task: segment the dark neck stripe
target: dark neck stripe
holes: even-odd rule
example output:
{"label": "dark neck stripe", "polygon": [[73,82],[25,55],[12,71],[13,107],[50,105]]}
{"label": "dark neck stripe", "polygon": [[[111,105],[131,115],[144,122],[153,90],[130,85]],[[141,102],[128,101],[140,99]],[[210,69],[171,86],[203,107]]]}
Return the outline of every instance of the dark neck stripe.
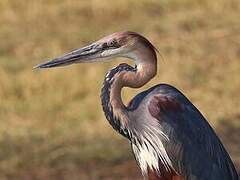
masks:
{"label": "dark neck stripe", "polygon": [[110,97],[112,85],[115,80],[114,76],[124,71],[132,71],[133,73],[137,69],[130,66],[127,64],[124,63],[110,70],[107,74],[103,83],[103,87],[101,91],[101,98],[103,110],[107,119],[113,128],[121,134],[126,137],[129,138],[130,135],[129,134],[126,129],[122,128],[120,122],[120,117],[115,116],[113,110],[113,108],[110,102]]}

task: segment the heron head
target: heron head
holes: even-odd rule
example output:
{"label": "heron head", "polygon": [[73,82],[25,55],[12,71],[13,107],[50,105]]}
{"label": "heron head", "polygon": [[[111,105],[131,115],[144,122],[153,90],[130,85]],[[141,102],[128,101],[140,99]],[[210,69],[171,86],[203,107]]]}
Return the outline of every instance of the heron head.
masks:
{"label": "heron head", "polygon": [[63,66],[78,63],[96,62],[103,61],[109,59],[113,57],[125,57],[133,59],[137,59],[136,58],[137,51],[138,53],[140,49],[145,49],[150,48],[155,54],[155,49],[153,45],[145,38],[137,33],[131,32],[117,32],[101,39],[89,45],[82,48],[78,49],[59,57],[44,63],[35,66],[35,68],[49,68]]}

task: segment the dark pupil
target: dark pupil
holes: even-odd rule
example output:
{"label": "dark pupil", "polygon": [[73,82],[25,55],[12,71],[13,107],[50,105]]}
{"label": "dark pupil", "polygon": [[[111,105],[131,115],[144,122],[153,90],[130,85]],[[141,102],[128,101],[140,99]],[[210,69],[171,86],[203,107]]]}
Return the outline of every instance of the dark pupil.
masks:
{"label": "dark pupil", "polygon": [[113,41],[109,44],[112,46],[114,46],[115,42]]}
{"label": "dark pupil", "polygon": [[111,41],[109,45],[112,47],[117,47],[117,43],[114,39],[113,41]]}
{"label": "dark pupil", "polygon": [[117,47],[115,48],[119,47],[116,41],[114,40],[108,43],[104,43],[102,44],[102,48],[105,49],[112,47]]}

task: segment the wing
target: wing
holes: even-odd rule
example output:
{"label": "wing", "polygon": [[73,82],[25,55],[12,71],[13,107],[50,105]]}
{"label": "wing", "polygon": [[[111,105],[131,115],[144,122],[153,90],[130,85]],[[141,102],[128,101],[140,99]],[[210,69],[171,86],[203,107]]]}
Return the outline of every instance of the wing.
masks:
{"label": "wing", "polygon": [[[157,152],[159,158],[158,163],[162,164],[166,169],[172,169],[185,178],[183,179],[191,179],[204,180],[208,179],[215,180],[219,179],[234,180],[238,180],[238,176],[231,160],[228,154],[216,134],[202,115],[194,105],[179,91],[173,87],[165,84],[161,84],[156,86],[134,98],[133,102],[131,104],[132,109],[130,126],[133,131],[133,135],[137,140],[132,141],[133,145],[132,145],[135,156],[141,167],[144,167],[144,158],[148,160],[151,155],[151,159]],[[156,159],[154,164],[154,158],[148,162],[145,162],[145,171],[147,165],[156,169]],[[156,151],[147,155],[146,151]]]}

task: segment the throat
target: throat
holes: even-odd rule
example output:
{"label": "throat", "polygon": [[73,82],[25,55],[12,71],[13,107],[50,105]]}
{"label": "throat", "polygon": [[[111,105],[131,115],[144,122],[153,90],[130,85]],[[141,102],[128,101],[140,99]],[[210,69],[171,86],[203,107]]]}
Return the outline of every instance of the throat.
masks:
{"label": "throat", "polygon": [[103,110],[107,119],[113,128],[121,134],[126,137],[130,139],[131,133],[128,127],[129,122],[128,111],[122,100],[121,95],[121,91],[123,87],[137,88],[141,87],[154,77],[156,73],[156,64],[151,62],[152,63],[148,63],[140,63],[134,68],[125,63],[121,64],[118,66],[110,70],[107,74],[104,81],[103,86],[101,93],[101,97]]}
{"label": "throat", "polygon": [[128,130],[127,125],[128,127],[128,113],[126,108],[122,100],[121,96],[122,84],[120,79],[123,73],[126,72],[136,72],[136,68],[134,68],[126,64],[120,64],[120,65],[110,70],[107,74],[103,83],[103,85],[101,93],[101,98],[103,110],[108,121],[112,127],[122,135],[127,138],[130,139],[131,134]]}

